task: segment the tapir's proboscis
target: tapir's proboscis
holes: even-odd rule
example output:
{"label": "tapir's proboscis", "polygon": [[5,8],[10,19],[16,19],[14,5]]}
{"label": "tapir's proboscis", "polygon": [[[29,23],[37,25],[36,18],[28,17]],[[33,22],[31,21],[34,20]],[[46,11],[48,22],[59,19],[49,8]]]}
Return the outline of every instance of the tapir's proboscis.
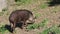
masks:
{"label": "tapir's proboscis", "polygon": [[24,10],[16,10],[11,13],[9,17],[10,24],[12,29],[15,30],[15,28],[17,24],[17,23],[21,23],[18,25],[22,25],[21,27],[23,30],[23,26],[27,25],[27,21],[31,21],[29,22],[34,23],[35,22],[35,18],[34,20],[35,16],[34,18],[33,13],[31,11],[23,9]]}

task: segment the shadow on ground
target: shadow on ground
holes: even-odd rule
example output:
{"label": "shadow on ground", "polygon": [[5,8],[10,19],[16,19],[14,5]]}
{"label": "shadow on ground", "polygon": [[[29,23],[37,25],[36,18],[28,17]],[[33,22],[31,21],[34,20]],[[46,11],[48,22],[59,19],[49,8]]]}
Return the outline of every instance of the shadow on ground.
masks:
{"label": "shadow on ground", "polygon": [[[5,27],[9,32],[13,33],[14,30],[11,28],[11,25],[6,24]],[[14,28],[19,27],[20,29],[24,29],[22,28],[23,24],[22,26],[23,23],[16,23],[16,27]],[[32,23],[27,23],[28,25],[27,26],[30,24],[34,24]],[[25,25],[25,27],[26,27],[26,26]]]}
{"label": "shadow on ground", "polygon": [[12,29],[11,31],[11,26],[9,25],[5,25],[5,27],[8,31],[12,33],[13,31]]}
{"label": "shadow on ground", "polygon": [[53,6],[60,5],[60,0],[50,0],[52,1],[48,2],[49,6]]}
{"label": "shadow on ground", "polygon": [[[6,23],[5,27],[9,32],[13,33],[13,28],[12,30],[11,25],[7,25]],[[22,28],[22,23],[17,23],[16,27],[14,28],[19,27],[21,30]]]}

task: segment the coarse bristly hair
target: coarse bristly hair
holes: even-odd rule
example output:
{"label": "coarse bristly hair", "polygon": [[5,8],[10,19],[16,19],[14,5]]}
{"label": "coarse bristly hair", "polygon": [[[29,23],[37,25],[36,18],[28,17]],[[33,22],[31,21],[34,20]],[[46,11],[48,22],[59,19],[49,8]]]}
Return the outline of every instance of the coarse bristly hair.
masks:
{"label": "coarse bristly hair", "polygon": [[[13,30],[14,30],[18,22],[19,23],[20,23],[21,28],[24,28],[22,26],[26,25],[27,24],[26,21],[28,20],[32,22],[34,22],[34,17],[32,12],[28,10],[23,9],[21,10],[16,10],[11,13],[9,17],[9,21],[10,21],[11,28],[13,28]],[[21,25],[21,23],[22,23],[22,24]]]}

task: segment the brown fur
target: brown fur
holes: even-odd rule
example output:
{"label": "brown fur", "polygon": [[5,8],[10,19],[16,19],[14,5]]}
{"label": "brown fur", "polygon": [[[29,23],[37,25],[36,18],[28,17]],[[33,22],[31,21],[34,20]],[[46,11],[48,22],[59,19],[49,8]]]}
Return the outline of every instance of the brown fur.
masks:
{"label": "brown fur", "polygon": [[[15,23],[21,23],[23,24],[19,24],[23,26],[27,24],[26,21],[29,20],[29,19],[31,16],[33,19],[33,15],[31,11],[27,10],[17,10],[15,11],[14,11],[10,14],[9,19],[11,27],[12,29],[13,27],[13,31],[14,30],[17,24]],[[30,20],[33,21],[33,20],[34,19]],[[23,27],[22,26],[22,28],[23,28]]]}

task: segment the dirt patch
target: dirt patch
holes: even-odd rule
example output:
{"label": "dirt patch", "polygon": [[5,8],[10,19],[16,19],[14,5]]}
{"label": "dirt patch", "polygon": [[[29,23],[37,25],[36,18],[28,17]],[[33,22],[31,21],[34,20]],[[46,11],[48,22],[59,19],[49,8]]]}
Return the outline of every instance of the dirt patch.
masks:
{"label": "dirt patch", "polygon": [[[37,13],[41,14],[40,15],[36,20],[35,24],[36,23],[40,23],[44,20],[42,19],[48,18],[49,20],[45,27],[49,28],[50,27],[53,25],[57,25],[60,24],[59,21],[60,23],[60,8],[59,10],[60,6],[47,7],[42,9],[41,10],[40,5],[44,4],[47,0],[46,1],[42,0],[37,0],[39,1],[34,2],[36,0],[32,1],[32,3],[31,3],[27,5],[23,5],[17,6],[18,5],[12,6],[10,6],[8,11],[6,14],[3,15],[5,16],[0,16],[0,21],[2,24],[9,24],[9,20],[8,20],[10,13],[14,10],[21,9],[27,9],[33,12],[34,15]],[[43,31],[45,28],[42,28],[33,30],[26,32],[24,28],[24,30],[22,30],[18,28],[17,27],[15,31],[17,32],[14,34],[36,34]],[[8,12],[9,14],[7,15],[6,15]],[[4,23],[2,23],[2,22],[3,22]],[[10,33],[9,32],[9,34],[10,34]]]}

